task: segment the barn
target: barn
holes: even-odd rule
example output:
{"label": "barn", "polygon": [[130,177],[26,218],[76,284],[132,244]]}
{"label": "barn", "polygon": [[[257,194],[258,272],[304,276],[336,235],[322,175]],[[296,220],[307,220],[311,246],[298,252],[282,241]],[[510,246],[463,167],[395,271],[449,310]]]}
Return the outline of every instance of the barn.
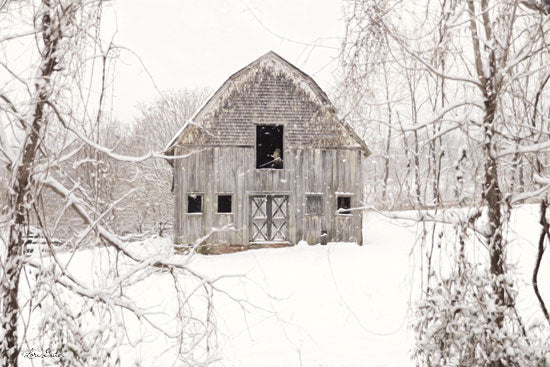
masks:
{"label": "barn", "polygon": [[353,209],[362,205],[362,177],[361,162],[370,153],[365,143],[348,124],[338,118],[337,112],[327,96],[312,78],[278,55],[271,51],[233,74],[184,125],[168,145],[166,153],[172,156],[174,205],[174,243],[179,244],[193,244],[200,238],[202,243],[239,245],[292,244],[305,240],[311,244],[327,241],[362,242],[362,211]]}

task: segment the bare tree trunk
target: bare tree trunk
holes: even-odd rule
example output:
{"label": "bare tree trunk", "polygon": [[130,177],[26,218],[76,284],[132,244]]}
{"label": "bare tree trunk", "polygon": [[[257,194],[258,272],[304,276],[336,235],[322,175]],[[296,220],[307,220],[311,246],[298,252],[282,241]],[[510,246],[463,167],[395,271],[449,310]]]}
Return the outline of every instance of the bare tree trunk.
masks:
{"label": "bare tree trunk", "polygon": [[420,208],[424,202],[421,198],[421,185],[420,181],[421,181],[420,175],[419,144],[418,134],[416,130],[414,132],[414,155],[415,177],[415,194],[416,198],[415,202]]}
{"label": "bare tree trunk", "polygon": [[[485,175],[483,195],[488,207],[489,230],[487,238],[490,260],[490,271],[496,279],[493,285],[498,303],[502,308],[505,304],[505,291],[502,281],[502,277],[505,273],[505,257],[502,230],[503,225],[501,208],[502,202],[502,195],[499,184],[498,165],[496,149],[496,138],[495,118],[498,102],[497,98],[499,90],[496,54],[494,49],[488,49],[487,54],[487,74],[483,65],[485,61],[482,56],[482,49],[475,18],[476,14],[473,0],[469,0],[468,5],[470,12],[470,28],[474,50],[476,71],[480,84],[480,88],[484,98],[484,110],[483,127],[484,133]],[[487,44],[493,41],[492,24],[489,17],[487,0],[481,0],[481,18]],[[497,313],[496,318],[497,327],[502,329],[504,321],[504,315],[502,311]],[[499,360],[492,363],[491,367],[500,367],[504,364]]]}
{"label": "bare tree trunk", "polygon": [[386,92],[386,98],[388,102],[386,108],[387,106],[388,122],[388,131],[385,149],[385,153],[384,157],[385,163],[383,183],[382,202],[386,203],[388,187],[388,181],[390,170],[390,157],[389,157],[391,145],[392,121],[392,111],[390,101],[389,85],[388,82],[386,65],[384,63],[385,90]]}
{"label": "bare tree trunk", "polygon": [[[388,186],[388,182],[390,170],[390,156],[389,158],[390,150],[391,134],[392,128],[388,128],[388,132],[387,137],[385,153],[384,158],[385,162],[384,171],[383,186],[382,199],[383,203],[386,203],[387,197]],[[391,112],[389,112],[389,116],[390,120],[389,122],[391,123]]]}
{"label": "bare tree trunk", "polygon": [[39,77],[40,83],[36,83],[36,103],[30,129],[27,125],[27,134],[24,144],[22,161],[16,166],[15,180],[11,182],[8,199],[9,213],[12,220],[9,230],[9,239],[4,278],[2,284],[2,292],[1,296],[3,316],[2,328],[5,334],[0,349],[1,361],[3,366],[17,366],[19,353],[17,327],[20,308],[18,304],[19,279],[23,268],[21,258],[23,254],[23,237],[25,228],[28,224],[25,215],[27,210],[34,201],[34,183],[31,176],[34,163],[36,159],[42,131],[47,122],[45,118],[45,108],[49,95],[49,86],[51,77],[55,70],[57,45],[61,37],[61,33],[56,25],[52,24],[50,0],[43,0],[41,6],[45,9],[42,18],[42,38],[44,43],[43,62]]}
{"label": "bare tree trunk", "polygon": [[550,323],[550,315],[547,308],[545,303],[540,293],[538,285],[538,275],[543,256],[545,249],[544,244],[545,240],[548,236],[550,226],[546,219],[546,213],[548,206],[547,200],[543,200],[541,203],[540,212],[540,223],[543,227],[541,233],[539,237],[538,248],[537,256],[533,273],[532,280],[533,288],[542,311],[547,321]]}
{"label": "bare tree trunk", "polygon": [[[414,148],[412,152],[414,156],[413,158],[414,168],[414,194],[415,198],[414,202],[417,207],[420,207],[422,203],[421,195],[420,176],[419,146],[418,132],[415,129],[413,132],[414,141],[413,139]],[[417,81],[414,72],[408,75],[407,81],[410,95],[411,107],[411,117],[413,125],[416,125],[418,122],[418,111],[416,97],[415,93]],[[406,135],[404,132],[404,139],[406,139]]]}
{"label": "bare tree trunk", "polygon": [[[490,50],[488,54],[488,61],[489,75],[485,74],[481,53],[481,47],[476,23],[474,18],[476,14],[473,1],[469,0],[468,5],[471,13],[470,24],[476,64],[476,71],[481,84],[481,88],[485,100],[484,105],[485,115],[483,121],[484,136],[485,168],[484,198],[488,205],[488,214],[490,231],[488,235],[491,266],[490,270],[496,276],[504,274],[504,258],[501,227],[502,223],[501,203],[502,199],[502,194],[499,186],[498,165],[496,154],[495,130],[495,116],[497,105],[498,86],[496,81],[497,77],[497,65],[495,50]],[[481,6],[482,20],[485,32],[485,37],[489,43],[492,39],[492,25],[489,19],[487,0],[481,0]],[[504,290],[499,288],[496,292],[500,301],[504,305]]]}
{"label": "bare tree trunk", "polygon": [[[548,201],[546,198],[541,201],[540,216],[540,223],[543,227],[539,238],[537,256],[532,278],[533,288],[542,311],[547,321],[550,323],[550,315],[538,286],[538,275],[540,267],[545,250],[544,244],[545,238],[550,239],[550,234],[549,230],[550,226],[546,219],[546,213],[548,206]],[[545,86],[550,80],[550,73],[544,79],[536,95],[535,100],[532,119],[531,122],[533,127],[536,127],[537,113],[538,106],[542,92]],[[538,175],[542,175],[544,167],[537,156],[535,166]]]}
{"label": "bare tree trunk", "polygon": [[[490,259],[490,267],[491,273],[498,277],[505,273],[504,264],[504,255],[502,233],[502,215],[501,211],[502,199],[502,194],[499,185],[498,166],[496,158],[494,156],[494,115],[496,103],[489,95],[489,99],[485,102],[486,114],[484,121],[485,129],[485,162],[486,166],[485,177],[485,200],[488,206],[489,231],[488,236]],[[504,306],[505,300],[503,287],[498,284],[495,290],[500,304]],[[498,324],[501,328],[503,318],[499,316]]]}

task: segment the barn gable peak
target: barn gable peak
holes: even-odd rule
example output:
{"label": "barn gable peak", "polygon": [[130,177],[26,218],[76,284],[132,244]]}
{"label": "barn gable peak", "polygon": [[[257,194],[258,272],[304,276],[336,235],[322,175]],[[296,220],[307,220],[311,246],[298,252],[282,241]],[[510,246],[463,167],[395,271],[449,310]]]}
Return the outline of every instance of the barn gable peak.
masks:
{"label": "barn gable peak", "polygon": [[278,72],[284,73],[303,89],[315,102],[331,106],[332,104],[327,95],[311,77],[282,57],[273,51],[271,50],[245,67],[238,71],[229,78],[231,80],[235,80],[237,79],[251,69],[258,67],[266,67],[271,68]]}
{"label": "barn gable peak", "polygon": [[[324,140],[330,145],[345,146],[356,144],[361,147],[366,154],[370,154],[366,145],[349,125],[338,118],[336,110],[326,94],[311,77],[273,51],[270,51],[230,76],[222,85],[198,110],[174,137],[166,148],[169,155],[177,143],[185,145],[199,145],[210,141],[210,144],[249,145],[255,141],[250,129],[246,129],[245,125],[249,123],[289,123],[294,127],[302,123],[304,132],[318,130],[317,133],[324,133],[328,140]],[[300,145],[308,145],[308,141],[295,141]],[[318,127],[319,121],[323,121],[324,128]],[[310,139],[314,141],[312,133]]]}
{"label": "barn gable peak", "polygon": [[270,69],[277,73],[281,73],[287,76],[305,92],[312,101],[330,108],[335,112],[336,111],[326,94],[311,77],[272,50],[265,54],[233,74],[224,82],[220,88],[213,93],[210,97],[196,112],[190,119],[194,123],[203,115],[209,111],[209,107],[213,106],[218,99],[226,97],[227,92],[240,87],[248,81],[248,78],[263,70]]}

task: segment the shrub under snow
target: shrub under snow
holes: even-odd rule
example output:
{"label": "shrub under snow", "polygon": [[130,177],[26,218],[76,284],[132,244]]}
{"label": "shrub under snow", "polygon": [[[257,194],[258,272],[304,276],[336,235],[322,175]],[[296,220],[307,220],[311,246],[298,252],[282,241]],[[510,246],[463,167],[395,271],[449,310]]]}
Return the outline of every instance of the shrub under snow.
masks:
{"label": "shrub under snow", "polygon": [[[445,279],[438,279],[428,289],[427,293],[418,306],[416,314],[417,318],[413,326],[416,332],[416,343],[414,349],[414,355],[418,364],[422,366],[550,366],[550,339],[542,325],[526,328],[519,317],[514,303],[517,293],[509,278],[497,278],[484,269],[463,262],[462,266]],[[500,305],[495,290],[498,281],[505,288],[506,304]],[[502,318],[501,326],[499,326],[499,318]]]}

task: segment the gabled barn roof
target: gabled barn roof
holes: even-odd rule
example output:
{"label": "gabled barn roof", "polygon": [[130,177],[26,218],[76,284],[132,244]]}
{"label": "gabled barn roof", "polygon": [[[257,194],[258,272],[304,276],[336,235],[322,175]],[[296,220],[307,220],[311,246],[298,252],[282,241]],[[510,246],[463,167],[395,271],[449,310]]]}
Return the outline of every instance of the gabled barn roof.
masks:
{"label": "gabled barn roof", "polygon": [[[255,70],[262,67],[276,67],[277,71],[281,72],[290,78],[309,99],[320,106],[331,114],[331,120],[335,120],[342,127],[357,145],[361,147],[365,154],[369,155],[370,151],[363,139],[361,139],[350,125],[336,116],[336,110],[326,94],[311,77],[274,52],[270,51],[264,55],[230,76],[222,85],[197,111],[184,125],[175,135],[166,148],[167,155],[172,155],[174,147],[178,141],[182,142],[188,134],[193,136],[186,140],[197,141],[197,136],[202,135],[209,135],[205,120],[210,116],[217,115],[215,110],[232,89],[239,88],[244,78]],[[261,103],[260,99],[269,98],[274,98],[270,95],[266,96],[258,96],[252,102]],[[228,105],[227,100],[224,105]],[[234,133],[239,134],[238,130]]]}

